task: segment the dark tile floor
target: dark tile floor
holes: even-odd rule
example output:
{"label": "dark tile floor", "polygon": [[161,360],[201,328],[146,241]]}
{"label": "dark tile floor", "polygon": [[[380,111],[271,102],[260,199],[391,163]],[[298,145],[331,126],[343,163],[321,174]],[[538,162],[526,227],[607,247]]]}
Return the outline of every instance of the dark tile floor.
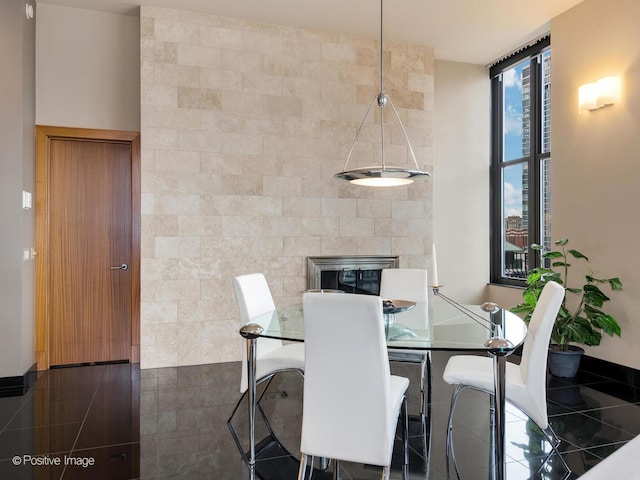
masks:
{"label": "dark tile floor", "polygon": [[[40,373],[35,385],[25,396],[0,398],[0,479],[196,479],[235,480],[248,478],[247,471],[225,422],[239,397],[239,363],[145,370],[129,364],[103,365],[58,369]],[[640,391],[601,376],[583,373],[573,381],[550,378],[548,396],[551,424],[562,440],[561,450],[574,473],[568,478],[576,478],[640,432]],[[262,442],[263,450],[256,472],[261,480],[296,479],[301,407],[302,378],[292,373],[281,375],[269,386],[262,403],[279,442]],[[412,424],[410,470],[410,479],[446,479],[444,443],[446,418],[452,388],[440,380],[448,354],[436,352],[433,356],[434,374],[431,435],[421,435],[418,422]],[[456,410],[454,440],[462,479],[488,479],[489,448],[488,398],[480,393],[465,391]],[[565,476],[561,464],[554,456],[539,469],[549,445],[517,409],[509,408],[506,450],[509,460],[507,474],[509,480],[534,478],[557,479]],[[341,479],[379,479],[379,469],[343,462]],[[394,373],[409,376],[412,381],[409,394],[410,410],[417,411],[418,400],[416,387],[419,367],[393,364]],[[234,418],[234,424],[245,446],[247,424],[246,409],[242,408]],[[259,423],[258,438],[268,437],[265,425]],[[402,478],[399,470],[393,470],[392,479]],[[315,480],[330,477],[319,473],[313,476]]]}

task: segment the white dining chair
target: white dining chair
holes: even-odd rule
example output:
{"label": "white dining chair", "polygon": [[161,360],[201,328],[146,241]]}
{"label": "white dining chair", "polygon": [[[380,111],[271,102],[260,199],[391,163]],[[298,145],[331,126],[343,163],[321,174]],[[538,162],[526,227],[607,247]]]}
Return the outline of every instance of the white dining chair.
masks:
{"label": "white dining chair", "polygon": [[[276,310],[274,302],[266,279],[262,273],[255,273],[235,277],[233,281],[237,304],[239,310],[241,326],[251,323],[256,323],[266,329],[270,317],[262,315]],[[258,338],[256,346],[256,383],[259,384],[265,381],[269,381],[278,373],[286,371],[295,371],[303,375],[304,369],[304,344],[300,342],[289,344],[285,344],[280,340],[265,338]],[[240,387],[241,397],[235,407],[227,423],[236,443],[246,460],[246,457],[231,422],[248,389],[247,354],[247,348],[243,343],[242,354],[242,365]],[[256,404],[270,432],[273,433],[266,416],[260,405],[261,396]]]}
{"label": "white dining chair", "polygon": [[[427,270],[423,269],[389,268],[391,269],[383,269],[381,274],[380,295],[383,299],[398,299],[428,303],[428,277]],[[424,416],[428,411],[431,400],[431,356],[429,351],[421,350],[394,349],[389,348],[389,361],[419,364],[421,369],[420,382],[420,413]],[[425,329],[427,319],[425,318]]]}
{"label": "white dining chair", "polygon": [[303,306],[305,337],[305,369],[301,442],[301,459],[298,480],[304,480],[309,459],[316,457],[334,459],[334,478],[337,478],[340,460],[382,467],[382,479],[389,479],[393,448],[399,415],[402,410],[402,422],[404,452],[403,465],[403,479],[408,473],[408,422],[405,393],[409,383],[408,379],[390,374],[382,312],[382,300],[379,296],[349,294],[329,295],[318,293],[304,293]]}
{"label": "white dining chair", "polygon": [[[506,362],[505,385],[505,399],[524,413],[541,429],[552,448],[544,461],[554,452],[558,455],[565,469],[570,472],[569,468],[558,449],[560,442],[548,421],[546,397],[546,377],[548,349],[552,328],[564,297],[564,288],[556,282],[550,281],[544,286],[528,326],[527,334],[523,347],[520,365],[510,362]],[[453,459],[456,474],[460,477],[453,448],[452,431],[454,409],[460,392],[467,388],[471,388],[487,393],[493,397],[490,405],[494,406],[494,363],[491,358],[472,355],[458,355],[450,358],[445,368],[443,376],[444,381],[455,386],[449,414],[446,441],[447,474],[449,471],[449,457]]]}

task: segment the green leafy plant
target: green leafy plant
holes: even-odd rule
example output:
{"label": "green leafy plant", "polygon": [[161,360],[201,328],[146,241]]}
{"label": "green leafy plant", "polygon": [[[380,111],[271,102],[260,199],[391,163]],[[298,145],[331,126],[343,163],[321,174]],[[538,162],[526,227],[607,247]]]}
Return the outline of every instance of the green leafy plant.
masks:
{"label": "green leafy plant", "polygon": [[621,327],[615,318],[601,309],[610,299],[599,287],[606,284],[613,290],[622,290],[623,286],[619,278],[597,278],[589,274],[585,275],[585,282],[580,288],[570,287],[568,281],[569,271],[573,260],[589,261],[588,257],[576,250],[567,248],[568,238],[553,242],[560,250],[545,251],[543,246],[535,244],[531,245],[532,249],[540,253],[541,259],[549,259],[552,268],[540,267],[529,270],[526,282],[527,286],[523,293],[523,302],[512,308],[512,312],[525,315],[524,320],[529,321],[545,284],[550,281],[555,281],[565,287],[565,296],[553,328],[551,338],[552,343],[557,344],[560,351],[567,351],[570,343],[579,343],[591,346],[599,345],[604,332],[611,336],[621,336]]}

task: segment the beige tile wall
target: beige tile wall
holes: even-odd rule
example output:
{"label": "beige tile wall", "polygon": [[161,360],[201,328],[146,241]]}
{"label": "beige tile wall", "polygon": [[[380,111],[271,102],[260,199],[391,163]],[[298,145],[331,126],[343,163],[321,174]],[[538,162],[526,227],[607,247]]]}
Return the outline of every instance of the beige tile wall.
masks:
{"label": "beige tile wall", "polygon": [[[278,306],[298,301],[306,282],[306,257],[310,255],[400,255],[401,266],[429,267],[432,237],[432,180],[406,187],[379,189],[351,186],[331,177],[342,168],[356,130],[379,86],[377,41],[166,9],[141,7],[142,244],[141,365],[145,368],[211,363],[239,360],[242,349],[232,281],[233,276],[259,271],[265,273]],[[385,43],[385,90],[399,110],[421,167],[432,170],[433,52],[429,47]],[[379,128],[370,114],[349,166],[380,163]],[[386,119],[387,164],[409,165],[403,136],[389,109]]]}

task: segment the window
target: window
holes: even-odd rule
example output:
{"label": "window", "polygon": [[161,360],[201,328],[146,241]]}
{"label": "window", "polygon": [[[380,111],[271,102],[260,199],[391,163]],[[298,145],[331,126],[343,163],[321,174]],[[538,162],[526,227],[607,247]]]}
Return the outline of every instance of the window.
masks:
{"label": "window", "polygon": [[547,37],[492,66],[490,71],[492,92],[492,150],[491,173],[491,282],[501,284],[524,285],[528,269],[538,266],[539,257],[529,246],[534,243],[550,246],[550,221],[551,101],[551,59],[550,38]]}

